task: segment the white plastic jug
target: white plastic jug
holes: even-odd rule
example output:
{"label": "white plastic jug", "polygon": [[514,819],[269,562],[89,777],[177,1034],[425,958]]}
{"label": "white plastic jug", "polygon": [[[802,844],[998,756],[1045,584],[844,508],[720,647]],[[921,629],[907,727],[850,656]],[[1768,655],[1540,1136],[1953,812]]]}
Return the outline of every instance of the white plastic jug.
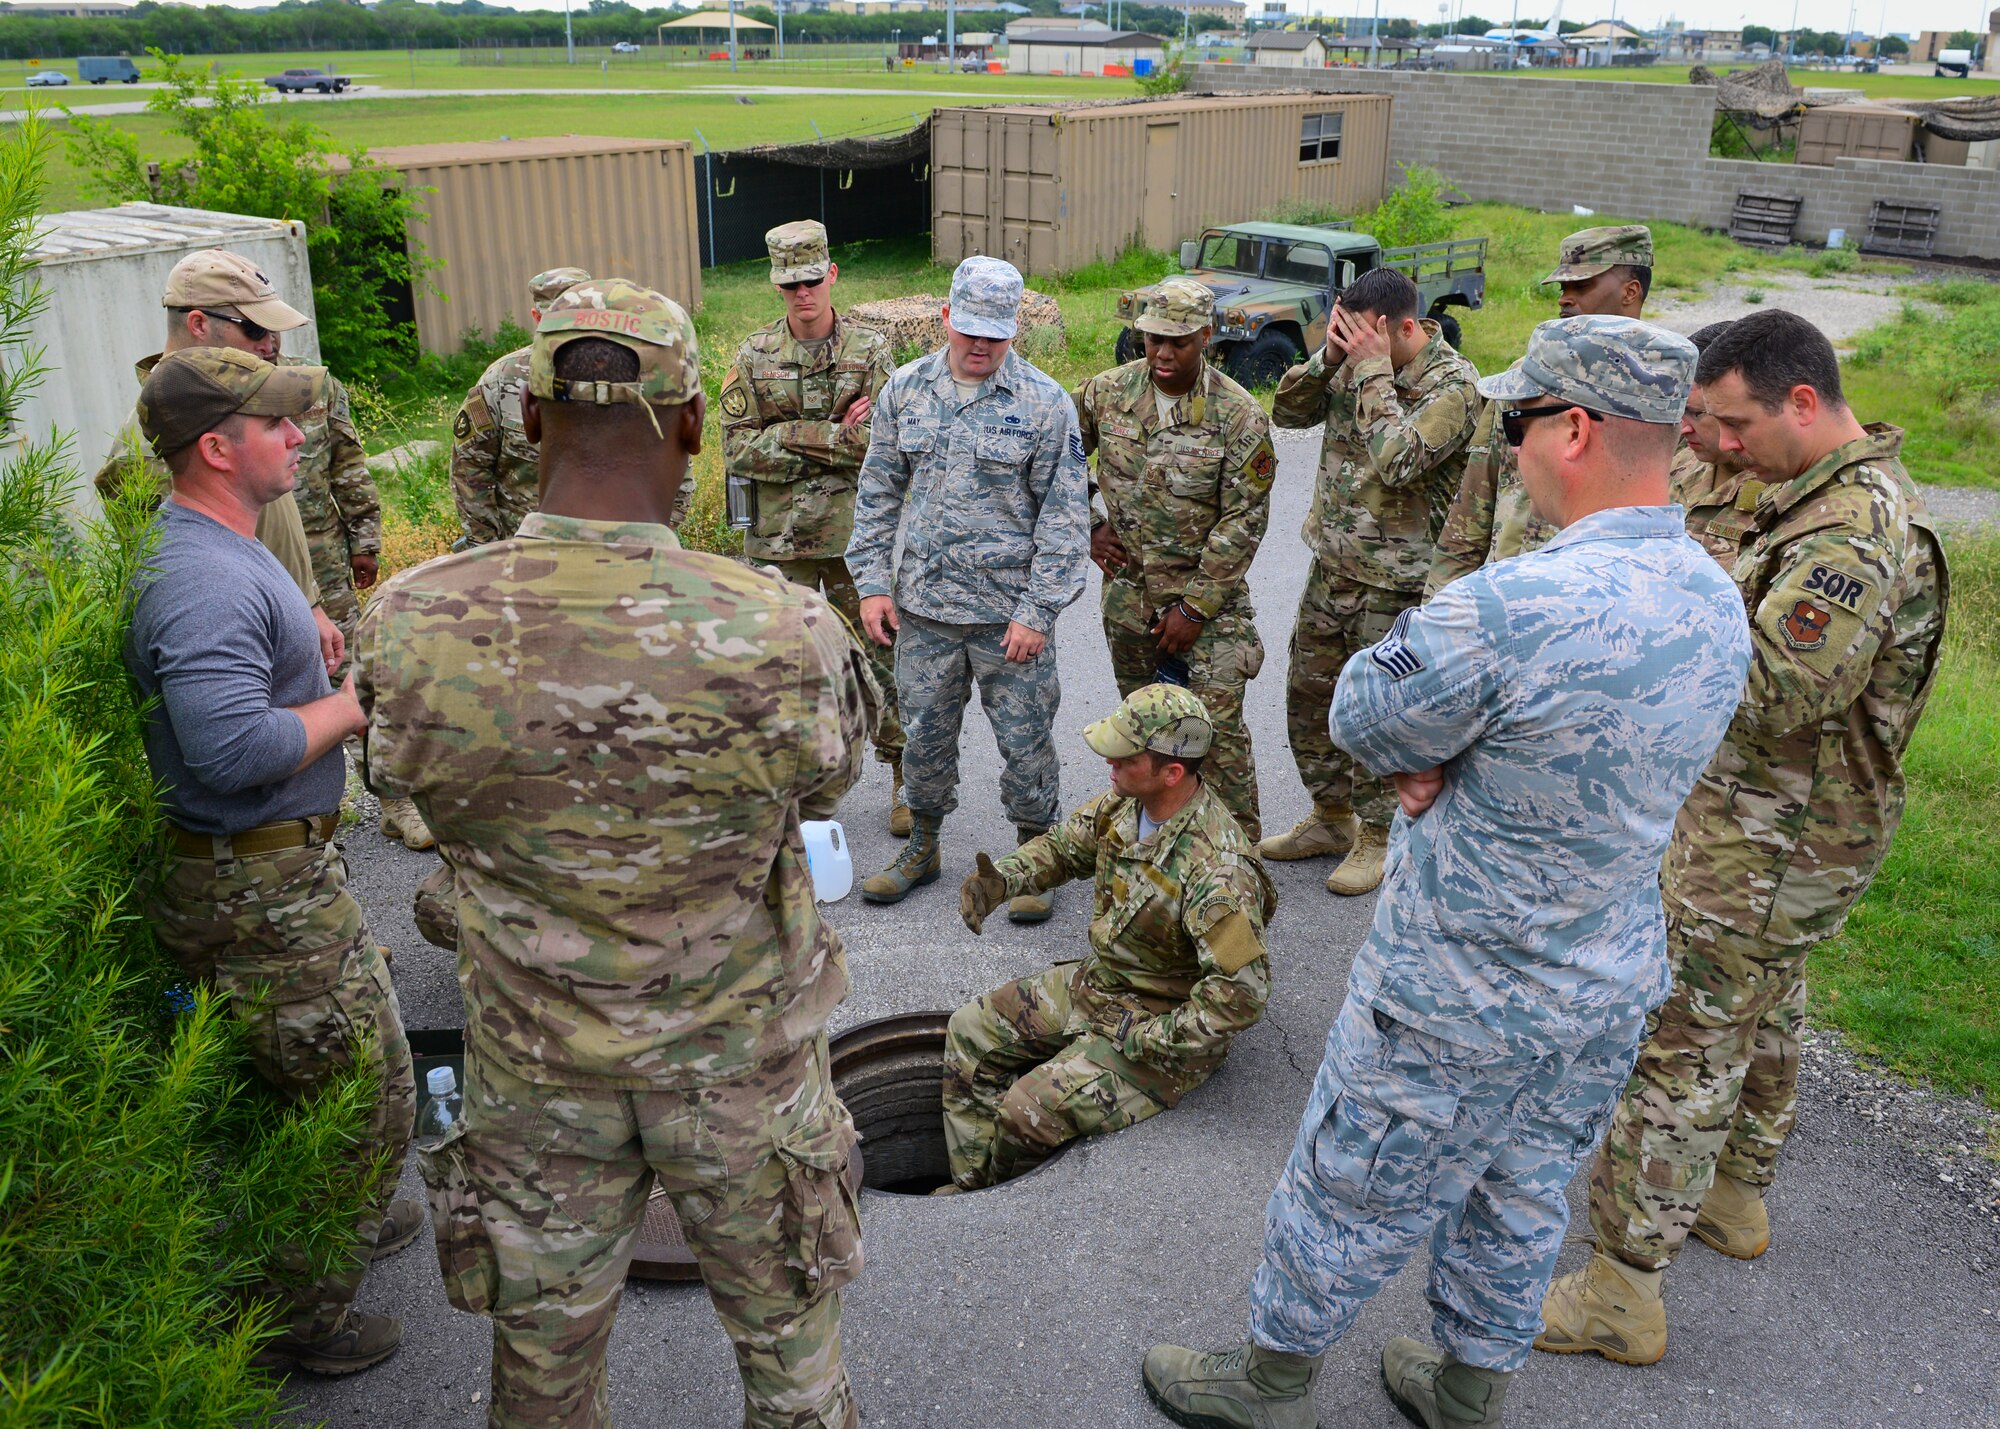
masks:
{"label": "white plastic jug", "polygon": [[853,880],[853,864],[842,826],[839,821],[804,821],[801,826],[816,901],[823,903],[838,902],[849,893]]}

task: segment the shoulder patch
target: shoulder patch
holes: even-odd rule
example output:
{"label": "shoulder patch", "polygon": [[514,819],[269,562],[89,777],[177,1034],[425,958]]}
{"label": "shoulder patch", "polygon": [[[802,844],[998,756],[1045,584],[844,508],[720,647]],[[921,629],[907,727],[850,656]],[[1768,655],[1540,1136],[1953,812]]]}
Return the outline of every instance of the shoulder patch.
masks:
{"label": "shoulder patch", "polygon": [[1250,461],[1249,470],[1262,481],[1271,481],[1275,472],[1275,456],[1272,447],[1267,443],[1261,445]]}
{"label": "shoulder patch", "polygon": [[470,414],[462,408],[457,414],[453,426],[453,433],[455,438],[462,441],[468,438],[472,434],[473,426]]}
{"label": "shoulder patch", "polygon": [[725,376],[719,402],[725,416],[739,419],[747,412],[749,404],[748,395],[744,388],[739,368],[732,367]]}
{"label": "shoulder patch", "polygon": [[1204,940],[1210,955],[1219,971],[1230,976],[1265,955],[1263,940],[1247,915],[1238,909],[1230,908],[1208,928]]}
{"label": "shoulder patch", "polygon": [[1087,458],[1080,432],[1073,431],[1069,436],[1068,445],[1070,456],[1078,462],[1082,462]]}
{"label": "shoulder patch", "polygon": [[1873,587],[1870,581],[1849,571],[1840,570],[1821,564],[1815,564],[1811,568],[1802,588],[1808,594],[1831,602],[1853,613],[1858,613],[1862,602]]}
{"label": "shoulder patch", "polygon": [[1800,599],[1779,617],[1780,632],[1787,644],[1796,650],[1808,652],[1818,650],[1826,646],[1828,627],[1832,618],[1832,612],[1808,600]]}
{"label": "shoulder patch", "polygon": [[1405,609],[1397,617],[1388,634],[1370,650],[1370,661],[1394,679],[1400,680],[1425,669],[1424,663],[1406,643],[1407,627],[1414,609]]}

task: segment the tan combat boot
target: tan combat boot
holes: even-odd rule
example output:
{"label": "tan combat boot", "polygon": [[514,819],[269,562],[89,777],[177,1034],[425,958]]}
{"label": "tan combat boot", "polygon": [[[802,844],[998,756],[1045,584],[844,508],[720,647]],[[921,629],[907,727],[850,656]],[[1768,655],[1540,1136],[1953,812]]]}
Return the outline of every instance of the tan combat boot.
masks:
{"label": "tan combat boot", "polygon": [[1503,1404],[1512,1373],[1467,1365],[1426,1344],[1403,1336],[1391,1339],[1381,1353],[1381,1370],[1384,1387],[1408,1419],[1432,1429],[1500,1429]]}
{"label": "tan combat boot", "polygon": [[906,838],[911,835],[913,824],[912,814],[905,800],[902,766],[900,758],[890,762],[893,783],[891,807],[888,820],[888,828],[893,837]]}
{"label": "tan combat boot", "polygon": [[[1026,892],[1011,898],[1008,907],[1009,921],[1021,924],[1036,924],[1046,921],[1052,916],[1053,901],[1051,892]],[[1046,832],[1045,827],[1017,826],[1017,847],[1024,845]]]}
{"label": "tan combat boot", "polygon": [[1264,838],[1257,844],[1257,852],[1263,859],[1277,861],[1295,861],[1345,853],[1355,844],[1357,821],[1351,810],[1343,806],[1316,809],[1297,823],[1289,833]]}
{"label": "tan combat boot", "polygon": [[1543,1306],[1544,1330],[1535,1341],[1535,1348],[1558,1353],[1598,1353],[1617,1363],[1639,1366],[1654,1364],[1665,1355],[1666,1323],[1661,1291],[1663,1272],[1637,1269],[1598,1250],[1585,1269],[1555,1279]]}
{"label": "tan combat boot", "polygon": [[410,798],[385,798],[381,799],[381,815],[378,827],[384,839],[400,840],[406,848],[417,851],[427,850],[435,847],[435,840]]}
{"label": "tan combat boot", "polygon": [[1693,1226],[1693,1234],[1715,1250],[1737,1259],[1754,1260],[1767,1249],[1770,1241],[1770,1230],[1762,1189],[1718,1173]]}
{"label": "tan combat boot", "polygon": [[377,1241],[370,1256],[371,1260],[386,1259],[408,1246],[426,1226],[426,1211],[423,1205],[411,1198],[394,1198],[384,1213],[379,1227]]}
{"label": "tan combat boot", "polygon": [[913,814],[912,836],[897,857],[885,870],[866,879],[861,890],[864,901],[881,904],[898,903],[914,889],[936,881],[941,871],[940,837],[943,815]]}
{"label": "tan combat boot", "polygon": [[1372,892],[1382,882],[1388,838],[1388,828],[1362,822],[1351,850],[1341,864],[1327,880],[1326,887],[1329,892],[1345,896],[1356,896]]}
{"label": "tan combat boot", "polygon": [[1273,1351],[1249,1342],[1228,1351],[1205,1353],[1176,1346],[1156,1345],[1146,1353],[1142,1373],[1149,1398],[1169,1419],[1190,1429],[1317,1429],[1318,1421],[1313,1402],[1313,1390],[1322,1358]]}

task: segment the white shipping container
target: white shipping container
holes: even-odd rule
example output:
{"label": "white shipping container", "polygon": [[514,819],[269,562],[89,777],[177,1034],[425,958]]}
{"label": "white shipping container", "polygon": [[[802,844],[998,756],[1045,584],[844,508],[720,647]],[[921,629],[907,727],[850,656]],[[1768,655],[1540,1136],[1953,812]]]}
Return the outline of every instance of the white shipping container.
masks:
{"label": "white shipping container", "polygon": [[[5,436],[9,451],[26,440],[45,440],[55,431],[71,432],[79,479],[71,505],[86,516],[100,509],[91,481],[132,411],[138,390],[134,364],[164,347],[165,319],[162,296],[169,271],[190,252],[217,246],[251,259],[268,276],[282,299],[311,319],[314,315],[305,223],[130,202],[115,208],[44,215],[38,221],[34,254],[46,300],[26,347],[40,349],[46,376],[14,415]],[[311,362],[319,359],[316,326],[310,324],[284,337],[285,352]]]}

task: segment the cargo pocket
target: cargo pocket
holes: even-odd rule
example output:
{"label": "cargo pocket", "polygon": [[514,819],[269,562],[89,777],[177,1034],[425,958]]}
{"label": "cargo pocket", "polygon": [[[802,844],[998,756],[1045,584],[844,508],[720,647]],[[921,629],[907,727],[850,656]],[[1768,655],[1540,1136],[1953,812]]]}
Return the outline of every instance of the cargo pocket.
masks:
{"label": "cargo pocket", "polygon": [[298,1096],[310,1092],[352,1061],[349,1041],[354,1025],[343,986],[362,977],[356,945],[344,940],[299,957],[280,960],[231,958],[217,963],[217,986],[229,993],[248,1034],[248,1050],[254,1065],[268,1083],[285,1095]]}
{"label": "cargo pocket", "polygon": [[858,1182],[851,1155],[857,1136],[850,1116],[838,1101],[829,1097],[829,1110],[819,1121],[793,1130],[776,1148],[785,1168],[785,1261],[794,1283],[808,1303],[850,1282],[862,1269],[863,1257],[857,1201]]}
{"label": "cargo pocket", "polygon": [[1415,1209],[1426,1201],[1457,1109],[1457,1095],[1398,1080],[1375,1080],[1364,1092],[1345,1086],[1313,1135],[1312,1154],[1314,1178],[1325,1192],[1356,1206],[1395,1211]]}
{"label": "cargo pocket", "polygon": [[480,1196],[471,1179],[464,1142],[466,1127],[462,1121],[437,1142],[416,1146],[419,1173],[425,1185],[437,1254],[447,1297],[453,1308],[473,1314],[489,1314],[497,1298],[498,1266],[481,1210]]}

